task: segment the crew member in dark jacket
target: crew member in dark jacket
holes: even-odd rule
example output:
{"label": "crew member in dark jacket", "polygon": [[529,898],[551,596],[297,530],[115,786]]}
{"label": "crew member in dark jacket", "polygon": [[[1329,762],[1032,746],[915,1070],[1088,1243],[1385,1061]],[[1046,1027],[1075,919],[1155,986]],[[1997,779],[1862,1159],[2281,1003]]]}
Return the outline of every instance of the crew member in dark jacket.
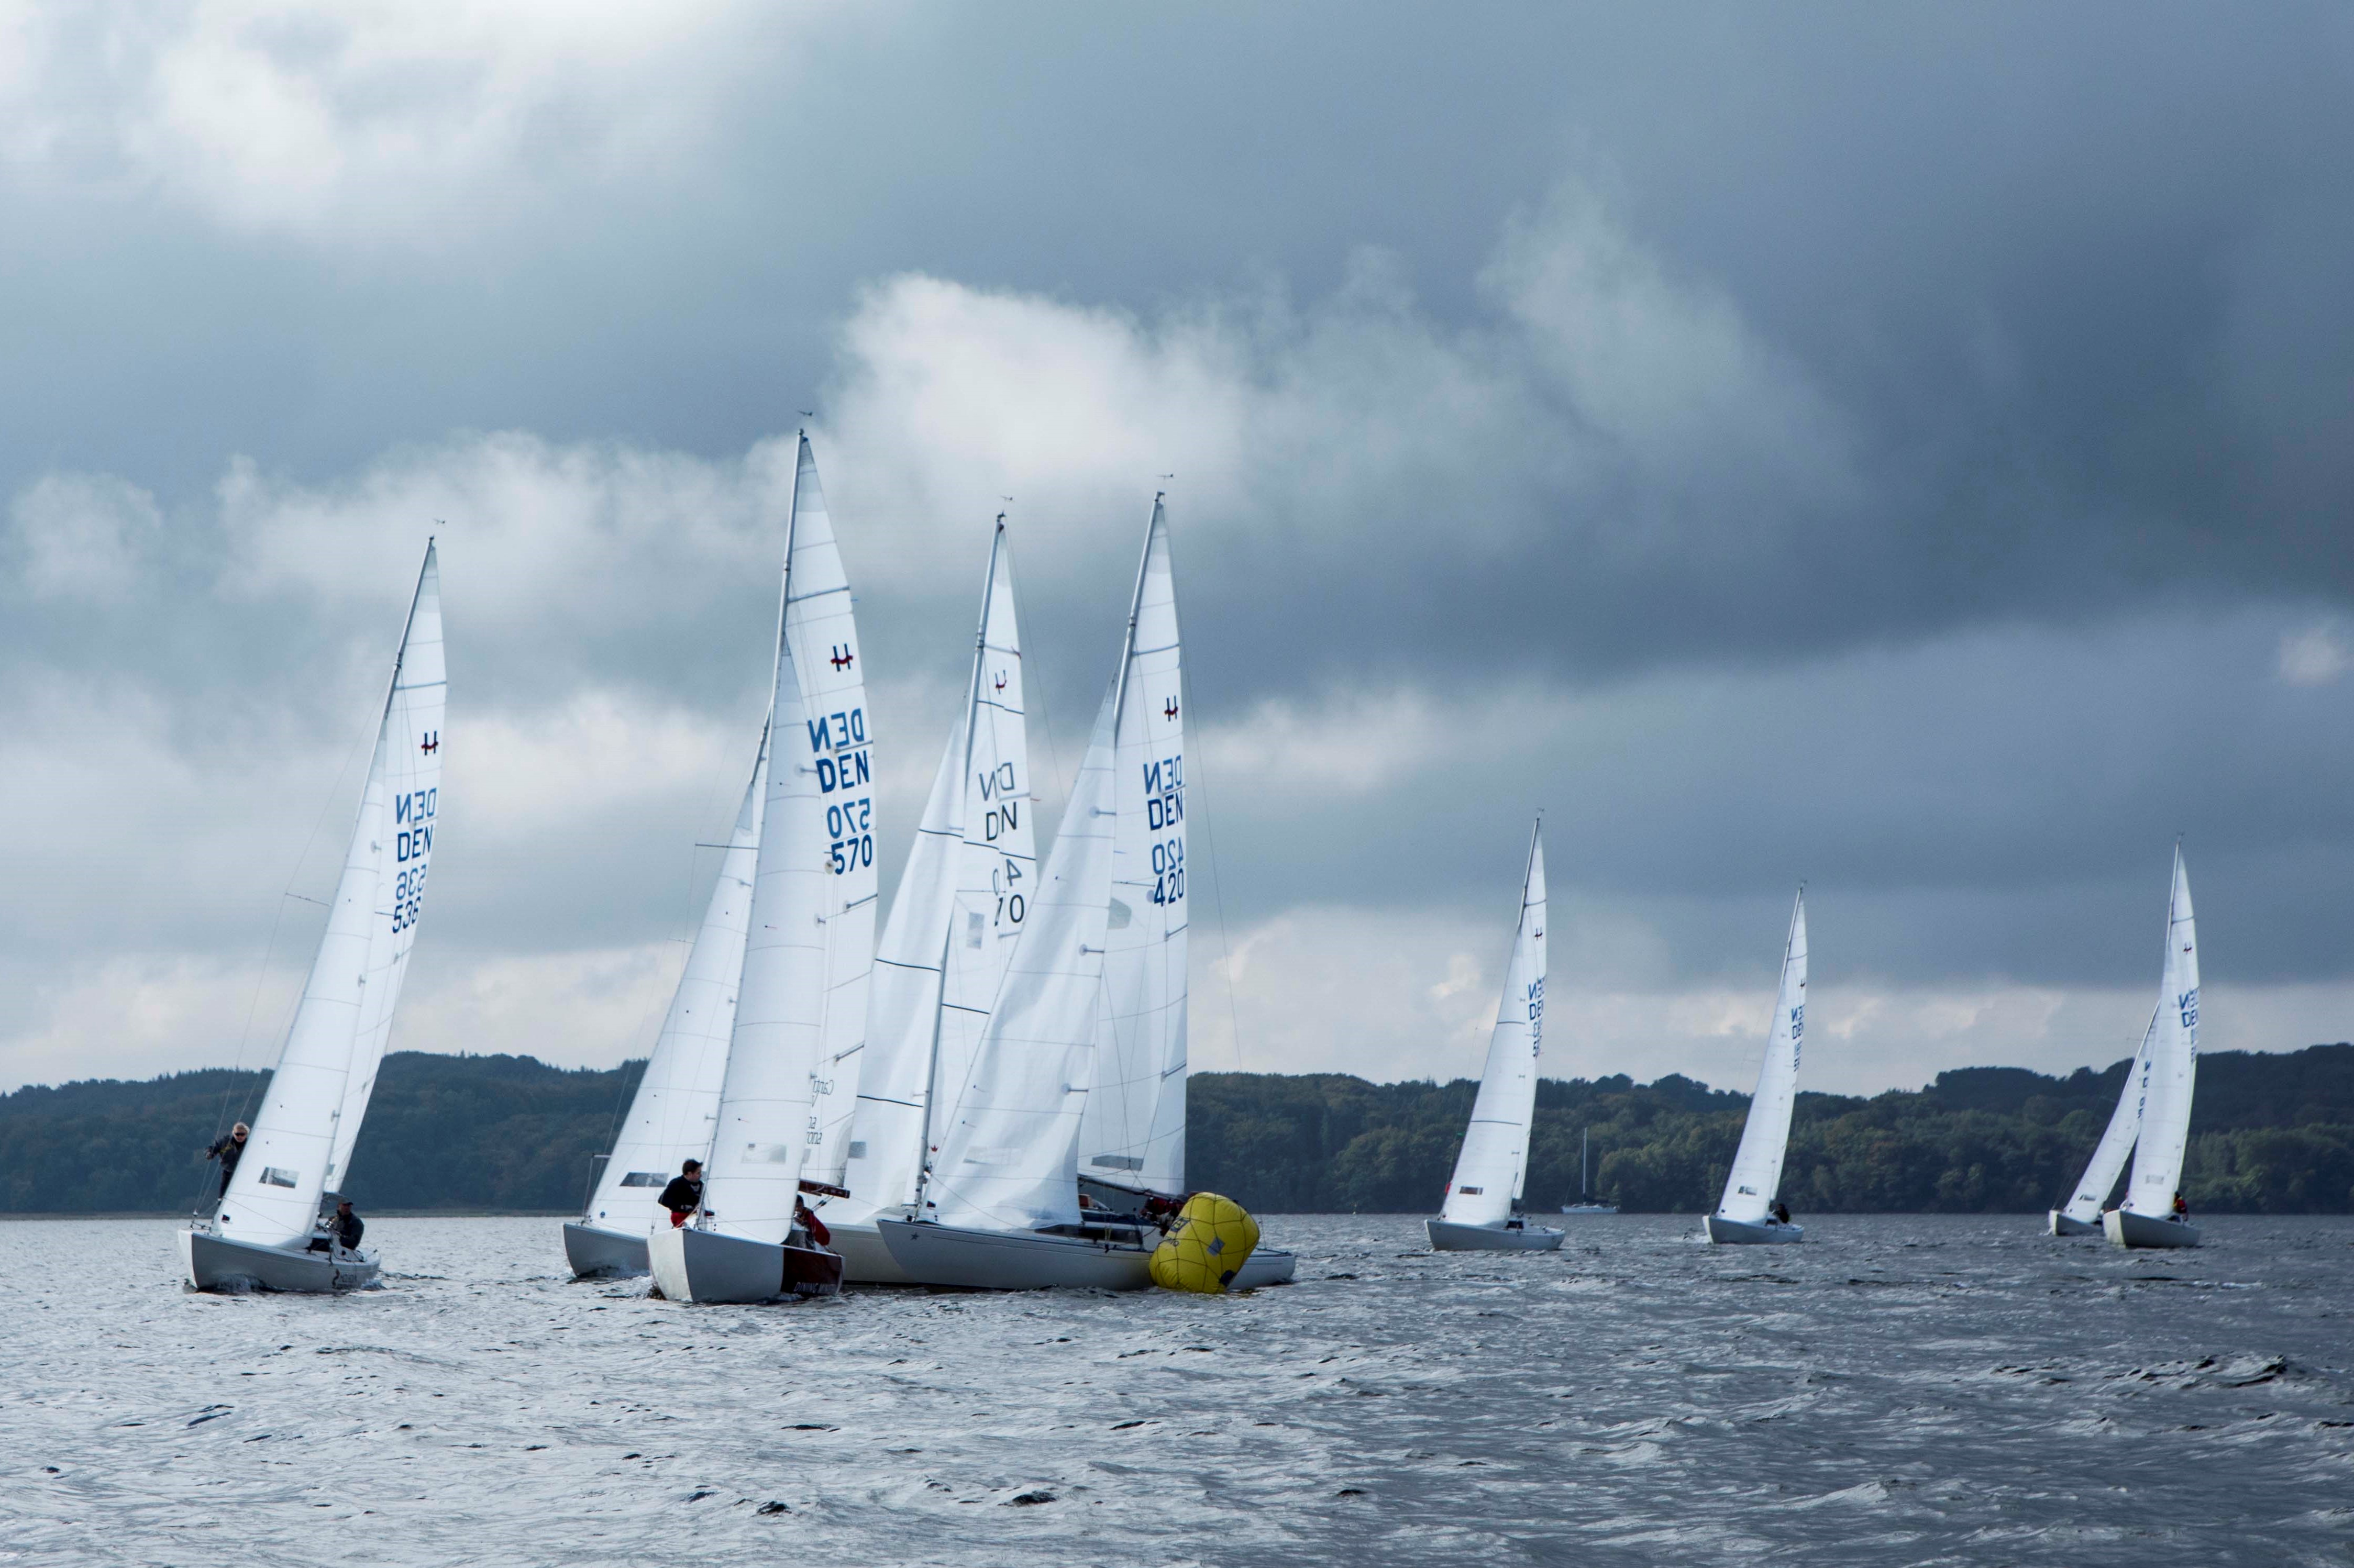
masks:
{"label": "crew member in dark jacket", "polygon": [[681,1174],[665,1186],[657,1202],[670,1212],[673,1228],[683,1227],[701,1205],[704,1186],[699,1160],[689,1159],[684,1162]]}
{"label": "crew member in dark jacket", "polygon": [[331,1226],[336,1240],[342,1247],[348,1251],[358,1251],[365,1230],[365,1224],[355,1212],[349,1200],[342,1200],[338,1203]]}
{"label": "crew member in dark jacket", "polygon": [[234,1171],[245,1149],[249,1131],[249,1125],[241,1121],[234,1125],[229,1134],[215,1141],[206,1151],[207,1160],[217,1160],[221,1166],[219,1192],[215,1202],[216,1205],[226,1197]]}

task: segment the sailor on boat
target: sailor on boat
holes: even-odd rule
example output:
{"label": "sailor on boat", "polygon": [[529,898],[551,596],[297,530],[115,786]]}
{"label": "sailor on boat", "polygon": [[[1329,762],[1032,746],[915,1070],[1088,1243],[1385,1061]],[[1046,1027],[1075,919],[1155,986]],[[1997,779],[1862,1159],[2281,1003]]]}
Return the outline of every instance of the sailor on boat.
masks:
{"label": "sailor on boat", "polygon": [[658,1197],[659,1205],[670,1212],[672,1228],[680,1228],[686,1224],[702,1202],[704,1186],[701,1175],[701,1161],[690,1157],[684,1161],[680,1175],[672,1180]]}
{"label": "sailor on boat", "polygon": [[821,1247],[830,1245],[832,1238],[829,1230],[798,1193],[794,1200],[794,1223],[802,1238],[799,1245],[807,1245],[812,1244]]}
{"label": "sailor on boat", "polygon": [[2184,1194],[2178,1189],[2173,1197],[2171,1208],[2172,1217],[2177,1223],[2189,1223],[2189,1209]]}
{"label": "sailor on boat", "polygon": [[350,1253],[358,1253],[366,1224],[355,1213],[350,1199],[339,1199],[334,1215],[324,1223],[324,1233],[313,1238],[310,1251],[327,1252],[332,1245]]}
{"label": "sailor on boat", "polygon": [[221,1166],[219,1188],[212,1205],[217,1208],[228,1191],[230,1181],[249,1136],[249,1128],[247,1123],[240,1121],[234,1125],[229,1134],[215,1141],[206,1151],[207,1160],[218,1160]]}

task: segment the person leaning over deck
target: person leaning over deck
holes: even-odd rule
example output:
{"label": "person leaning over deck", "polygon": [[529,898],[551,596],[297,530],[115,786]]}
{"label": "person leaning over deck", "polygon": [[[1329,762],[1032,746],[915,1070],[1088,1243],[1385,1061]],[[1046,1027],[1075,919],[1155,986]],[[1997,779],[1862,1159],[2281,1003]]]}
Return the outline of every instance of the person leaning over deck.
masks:
{"label": "person leaning over deck", "polygon": [[249,1136],[249,1127],[240,1120],[234,1125],[228,1135],[216,1140],[205,1152],[208,1160],[217,1160],[221,1165],[219,1192],[215,1201],[215,1207],[226,1198],[232,1176]]}
{"label": "person leaning over deck", "polygon": [[347,1251],[357,1252],[365,1231],[365,1224],[355,1213],[349,1200],[345,1199],[339,1202],[330,1226],[338,1243]]}
{"label": "person leaning over deck", "polygon": [[699,1160],[688,1159],[683,1163],[681,1174],[671,1181],[659,1195],[658,1202],[661,1206],[670,1211],[673,1228],[683,1227],[701,1205],[704,1187]]}

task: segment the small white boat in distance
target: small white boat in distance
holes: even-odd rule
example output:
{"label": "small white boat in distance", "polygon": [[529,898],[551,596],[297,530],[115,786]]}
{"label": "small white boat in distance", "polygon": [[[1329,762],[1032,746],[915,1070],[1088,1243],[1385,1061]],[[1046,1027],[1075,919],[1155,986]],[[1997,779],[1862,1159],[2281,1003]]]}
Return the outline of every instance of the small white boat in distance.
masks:
{"label": "small white boat in distance", "polygon": [[2161,993],[2153,1036],[2137,1067],[2140,1104],[2138,1138],[2125,1203],[2103,1215],[2103,1228],[2112,1243],[2122,1247],[2177,1248],[2200,1245],[2201,1231],[2177,1212],[2195,1079],[2198,1042],[2200,983],[2193,911],[2184,863],[2179,842],[2174,863]]}
{"label": "small white boat in distance", "polygon": [[1434,1251],[1550,1251],[1559,1248],[1565,1234],[1557,1228],[1530,1225],[1514,1209],[1523,1189],[1542,1043],[1547,952],[1544,932],[1546,901],[1540,820],[1532,837],[1513,945],[1477,1097],[1440,1215],[1425,1221],[1429,1244]]}
{"label": "small white boat in distance", "polygon": [[1562,1206],[1560,1211],[1564,1215],[1590,1217],[1618,1214],[1619,1209],[1617,1204],[1600,1202],[1593,1195],[1588,1176],[1590,1129],[1581,1129],[1581,1168],[1580,1198],[1577,1202]]}
{"label": "small white boat in distance", "polygon": [[1742,1139],[1717,1211],[1704,1220],[1707,1240],[1719,1245],[1796,1244],[1803,1239],[1804,1228],[1781,1217],[1776,1199],[1793,1113],[1803,1033],[1808,959],[1803,889],[1795,903],[1772,1028]]}
{"label": "small white boat in distance", "polygon": [[2158,1014],[2155,1009],[2138,1050],[2131,1063],[2110,1121],[2069,1202],[2048,1212],[2048,1234],[2057,1236],[2097,1236],[2103,1234],[2102,1205],[2115,1184],[2137,1141],[2140,1127],[2142,1072],[2158,1033]]}
{"label": "small white boat in distance", "polygon": [[446,689],[437,556],[429,541],[394,669],[344,870],[298,1010],[228,1190],[177,1240],[188,1284],[198,1290],[255,1288],[296,1292],[338,1291],[367,1286],[379,1277],[376,1253],[344,1249],[321,1220],[327,1200],[341,1191],[389,1035],[421,907],[438,814]]}

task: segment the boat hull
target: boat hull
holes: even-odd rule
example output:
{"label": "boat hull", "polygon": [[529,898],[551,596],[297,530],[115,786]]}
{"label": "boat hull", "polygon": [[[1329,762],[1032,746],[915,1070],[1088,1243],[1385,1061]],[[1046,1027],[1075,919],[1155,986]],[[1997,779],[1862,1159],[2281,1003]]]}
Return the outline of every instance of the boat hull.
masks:
{"label": "boat hull", "polygon": [[996,1232],[880,1218],[875,1225],[892,1257],[911,1283],[976,1289],[1016,1290],[1066,1287],[1140,1290],[1150,1287],[1150,1248],[1141,1244],[1032,1232]]}
{"label": "boat hull", "polygon": [[688,1227],[653,1233],[647,1240],[648,1262],[657,1287],[667,1300],[707,1304],[757,1304],[791,1297],[839,1294],[843,1274],[842,1259],[825,1249],[765,1243]]}
{"label": "boat hull", "polygon": [[1296,1276],[1297,1255],[1286,1250],[1261,1246],[1255,1249],[1227,1287],[1228,1292],[1253,1289],[1267,1286],[1291,1283]]}
{"label": "boat hull", "polygon": [[1581,1217],[1608,1216],[1619,1214],[1619,1208],[1614,1204],[1581,1204],[1563,1206],[1559,1212],[1565,1216]]}
{"label": "boat hull", "polygon": [[1558,1229],[1530,1225],[1514,1229],[1458,1224],[1430,1217],[1425,1221],[1430,1246],[1435,1251],[1533,1252],[1557,1250],[1562,1244],[1565,1234]]}
{"label": "boat hull", "polygon": [[179,1249],[189,1287],[201,1291],[236,1291],[258,1289],[281,1292],[323,1294],[363,1288],[377,1282],[380,1266],[375,1255],[335,1248],[328,1254],[259,1245],[191,1229],[179,1232]]}
{"label": "boat hull", "polygon": [[910,1278],[891,1254],[877,1229],[875,1220],[832,1224],[830,1247],[843,1258],[844,1281],[851,1284],[907,1286],[919,1283]]}
{"label": "boat hull", "polygon": [[2048,1234],[2056,1236],[2075,1237],[2102,1235],[2105,1227],[2099,1224],[2076,1220],[2058,1209],[2050,1211]]}
{"label": "boat hull", "polygon": [[2105,1212],[2102,1229],[2114,1245],[2128,1248],[2181,1248],[2200,1246],[2202,1237],[2199,1227],[2185,1222],[2143,1215],[2120,1208]]}
{"label": "boat hull", "polygon": [[1737,1222],[1711,1214],[1704,1221],[1708,1241],[1717,1245],[1790,1245],[1802,1242],[1805,1227],[1797,1224]]}
{"label": "boat hull", "polygon": [[651,1272],[646,1236],[630,1235],[571,1221],[562,1227],[567,1259],[577,1278],[609,1278],[642,1276]]}

